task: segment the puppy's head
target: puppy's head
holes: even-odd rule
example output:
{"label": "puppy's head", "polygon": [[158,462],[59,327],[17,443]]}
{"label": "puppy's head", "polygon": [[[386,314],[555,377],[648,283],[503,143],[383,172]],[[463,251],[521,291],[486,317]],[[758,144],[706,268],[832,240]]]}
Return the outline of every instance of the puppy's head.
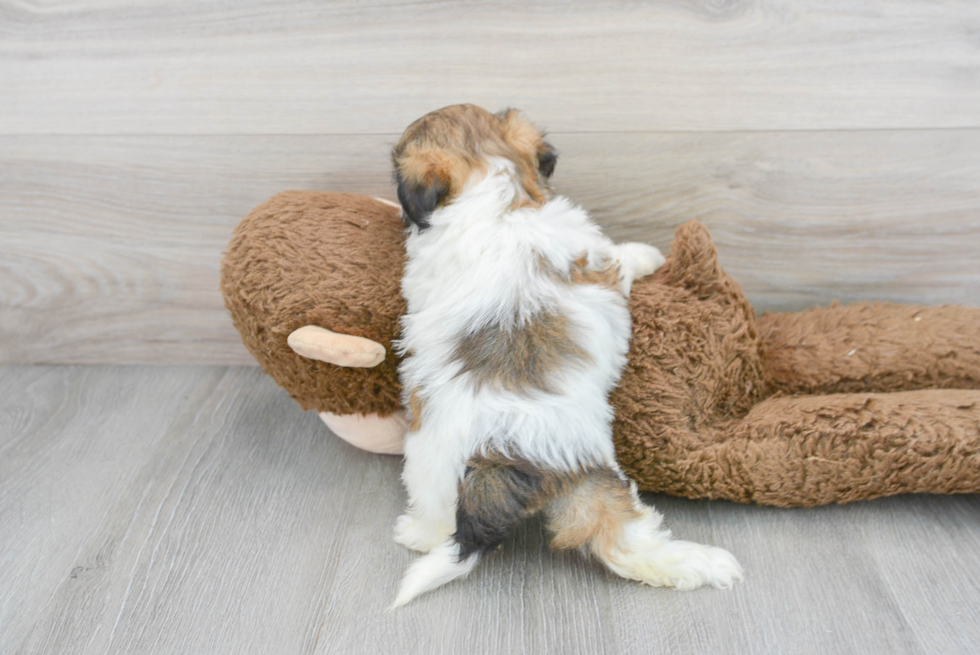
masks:
{"label": "puppy's head", "polygon": [[557,153],[543,138],[543,132],[526,120],[517,109],[509,109],[493,114],[475,105],[463,104],[446,107],[423,116],[408,127],[393,150],[394,177],[406,221],[423,229],[429,227],[429,217],[436,208],[452,203],[471,179],[487,172],[489,157],[502,157],[513,163],[516,174],[516,204],[543,205],[550,193],[548,181],[555,168]]}

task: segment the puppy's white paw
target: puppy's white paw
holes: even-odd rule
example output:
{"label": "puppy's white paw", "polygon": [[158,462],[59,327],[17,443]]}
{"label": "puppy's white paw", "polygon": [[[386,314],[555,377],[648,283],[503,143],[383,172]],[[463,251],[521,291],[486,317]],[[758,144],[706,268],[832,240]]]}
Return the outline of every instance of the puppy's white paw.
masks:
{"label": "puppy's white paw", "polygon": [[407,513],[400,516],[396,521],[394,529],[394,538],[397,543],[412,550],[422,553],[427,553],[436,546],[444,542],[450,535],[452,530],[447,526],[434,524],[422,521],[412,514]]}
{"label": "puppy's white paw", "polygon": [[724,549],[683,541],[671,541],[664,544],[658,551],[656,559],[659,571],[655,581],[643,581],[656,586],[667,586],[682,590],[691,590],[706,585],[721,589],[730,589],[736,581],[744,579],[742,569],[734,556]]}
{"label": "puppy's white paw", "polygon": [[632,242],[620,245],[620,257],[622,265],[630,271],[633,279],[639,278],[652,274],[664,264],[666,260],[658,248],[644,243]]}

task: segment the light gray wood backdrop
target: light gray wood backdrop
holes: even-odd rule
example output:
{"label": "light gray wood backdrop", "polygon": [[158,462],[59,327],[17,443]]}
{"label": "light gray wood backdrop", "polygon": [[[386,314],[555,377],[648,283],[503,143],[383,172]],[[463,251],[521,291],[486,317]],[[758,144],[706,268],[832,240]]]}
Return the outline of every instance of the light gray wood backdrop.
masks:
{"label": "light gray wood backdrop", "polygon": [[692,217],[708,224],[725,266],[741,283],[758,309],[796,309],[836,299],[980,304],[980,3],[915,0],[898,4],[853,0],[801,3],[790,0],[711,2],[302,2],[298,0],[35,2],[0,0],[0,363],[251,363],[223,309],[218,288],[218,263],[232,228],[254,205],[283,188],[341,190],[391,197],[387,154],[402,128],[425,111],[456,102],[474,102],[493,109],[517,105],[548,130],[562,153],[555,184],[591,210],[615,238],[643,239],[667,248],[673,228]]}

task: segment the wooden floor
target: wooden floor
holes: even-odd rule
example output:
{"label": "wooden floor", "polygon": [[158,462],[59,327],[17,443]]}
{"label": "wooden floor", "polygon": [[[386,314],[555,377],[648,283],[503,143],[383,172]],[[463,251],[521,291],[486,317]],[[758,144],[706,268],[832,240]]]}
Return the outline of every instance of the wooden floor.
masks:
{"label": "wooden floor", "polygon": [[980,643],[980,496],[893,498],[841,507],[787,510],[651,496],[676,535],[727,547],[743,562],[747,579],[731,591],[678,592],[644,587],[618,579],[574,553],[551,554],[540,523],[527,524],[468,579],[451,584],[394,613],[387,610],[400,575],[415,556],[392,542],[390,528],[404,501],[398,478],[400,459],[355,451],[325,430],[313,414],[305,414],[256,367],[7,366],[0,375],[0,653],[835,653],[978,653]]}

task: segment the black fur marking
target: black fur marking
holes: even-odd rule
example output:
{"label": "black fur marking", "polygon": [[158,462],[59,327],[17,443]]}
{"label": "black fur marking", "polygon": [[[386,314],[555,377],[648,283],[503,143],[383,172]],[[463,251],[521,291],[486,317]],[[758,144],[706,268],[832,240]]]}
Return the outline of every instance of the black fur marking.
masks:
{"label": "black fur marking", "polygon": [[510,460],[506,463],[487,461],[469,467],[462,483],[457,508],[455,540],[459,546],[459,561],[463,561],[475,552],[484,556],[495,550],[518,523],[541,510],[550,489],[547,473],[525,461]]}
{"label": "black fur marking", "polygon": [[558,157],[557,151],[548,143],[544,141],[542,150],[538,157],[538,165],[539,171],[543,177],[547,179],[551,177],[555,169]]}
{"label": "black fur marking", "polygon": [[445,196],[448,190],[446,184],[441,180],[434,180],[430,186],[408,183],[402,179],[400,171],[395,170],[395,179],[397,186],[397,195],[403,210],[405,224],[413,224],[418,226],[421,231],[429,227],[428,218]]}

